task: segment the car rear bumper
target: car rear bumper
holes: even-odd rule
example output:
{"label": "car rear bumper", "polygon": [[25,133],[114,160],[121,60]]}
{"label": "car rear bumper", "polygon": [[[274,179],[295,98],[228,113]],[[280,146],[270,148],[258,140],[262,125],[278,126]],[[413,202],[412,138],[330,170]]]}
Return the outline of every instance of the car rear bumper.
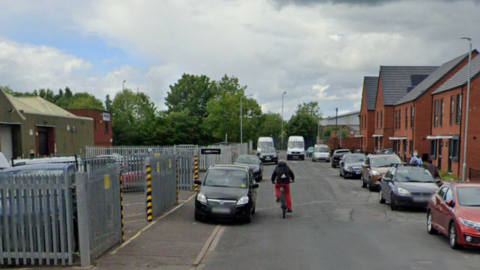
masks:
{"label": "car rear bumper", "polygon": [[232,220],[238,218],[244,218],[248,217],[250,209],[249,205],[243,205],[239,206],[235,205],[213,206],[209,204],[205,205],[200,203],[196,200],[195,209],[196,214],[202,217],[211,219],[222,220]]}
{"label": "car rear bumper", "polygon": [[427,199],[419,198],[408,196],[400,196],[396,195],[395,197],[395,201],[397,205],[402,206],[408,206],[413,207],[426,208],[428,205],[428,197]]}
{"label": "car rear bumper", "polygon": [[348,171],[344,171],[344,175],[347,177],[356,177],[360,178],[361,176],[361,171],[354,171],[352,172]]}
{"label": "car rear bumper", "polygon": [[269,157],[271,158],[264,157],[260,157],[260,160],[263,162],[261,163],[276,162],[278,161],[278,157]]}

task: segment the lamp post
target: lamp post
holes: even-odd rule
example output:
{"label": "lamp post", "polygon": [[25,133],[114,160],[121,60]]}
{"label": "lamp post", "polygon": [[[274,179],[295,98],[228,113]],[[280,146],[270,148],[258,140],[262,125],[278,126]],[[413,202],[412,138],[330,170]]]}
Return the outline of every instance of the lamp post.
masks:
{"label": "lamp post", "polygon": [[124,83],[125,85],[126,80],[123,80],[122,87],[122,91],[125,90]]}
{"label": "lamp post", "polygon": [[282,142],[281,146],[282,144],[282,149],[284,149],[284,123],[283,114],[284,100],[284,96],[286,93],[287,92],[283,92],[282,97],[282,111],[281,128],[281,136]]}
{"label": "lamp post", "polygon": [[460,39],[464,39],[469,41],[469,56],[468,67],[467,88],[466,109],[465,108],[466,113],[465,120],[464,142],[463,161],[463,165],[462,182],[465,182],[466,178],[466,171],[467,163],[466,165],[467,155],[467,141],[468,129],[469,107],[469,102],[471,74],[471,60],[472,42],[472,38],[470,37],[463,37]]}
{"label": "lamp post", "polygon": [[240,116],[241,124],[241,132],[240,143],[243,144],[243,108],[242,101],[244,97],[248,97],[254,95],[252,94],[248,95],[245,95],[241,97],[240,102],[241,112]]}

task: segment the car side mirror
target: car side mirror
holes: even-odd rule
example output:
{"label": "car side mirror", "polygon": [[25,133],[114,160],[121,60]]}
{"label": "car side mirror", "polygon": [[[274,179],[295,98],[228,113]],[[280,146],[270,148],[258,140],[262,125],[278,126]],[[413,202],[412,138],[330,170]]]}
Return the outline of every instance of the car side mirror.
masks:
{"label": "car side mirror", "polygon": [[453,208],[455,206],[455,202],[452,200],[448,200],[445,202],[448,206]]}
{"label": "car side mirror", "polygon": [[255,188],[253,189],[259,188],[259,184],[254,184],[253,183],[252,188]]}
{"label": "car side mirror", "polygon": [[194,184],[201,185],[202,185],[202,181],[198,180],[196,180],[195,179]]}

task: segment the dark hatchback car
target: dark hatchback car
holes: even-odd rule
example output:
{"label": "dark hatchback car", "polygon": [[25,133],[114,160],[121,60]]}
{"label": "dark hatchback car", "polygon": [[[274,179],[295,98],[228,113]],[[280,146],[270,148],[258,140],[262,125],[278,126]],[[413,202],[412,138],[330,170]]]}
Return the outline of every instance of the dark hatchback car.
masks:
{"label": "dark hatchback car", "polygon": [[350,177],[361,177],[362,171],[362,166],[366,158],[364,154],[345,154],[341,160],[339,164],[339,174],[345,178]]}
{"label": "dark hatchback car", "polygon": [[335,168],[336,167],[338,166],[342,157],[346,154],[351,154],[351,151],[348,149],[338,149],[334,151],[333,154],[331,158],[331,167]]}
{"label": "dark hatchback car", "polygon": [[255,213],[257,192],[256,189],[259,187],[255,180],[251,171],[248,167],[240,165],[226,165],[218,164],[209,168],[203,181],[195,181],[196,184],[201,185],[200,189],[196,196],[195,203],[195,220],[213,219],[226,220],[232,220],[241,219],[248,223],[250,222],[252,217]]}
{"label": "dark hatchback car", "polygon": [[256,181],[261,181],[263,178],[263,166],[262,162],[258,156],[254,155],[239,155],[237,159],[234,163],[234,164],[248,166],[252,172],[254,177]]}
{"label": "dark hatchback car", "polygon": [[399,166],[391,168],[383,177],[380,181],[381,189],[379,193],[379,203],[384,203],[389,200],[392,210],[397,210],[399,206],[427,207],[428,202],[434,193],[438,188],[438,186],[428,170],[420,167]]}
{"label": "dark hatchback car", "polygon": [[259,157],[262,163],[269,163],[269,162],[273,163],[278,164],[278,154],[277,150],[273,147],[264,147],[266,148],[262,148],[261,152],[258,153],[258,157]]}

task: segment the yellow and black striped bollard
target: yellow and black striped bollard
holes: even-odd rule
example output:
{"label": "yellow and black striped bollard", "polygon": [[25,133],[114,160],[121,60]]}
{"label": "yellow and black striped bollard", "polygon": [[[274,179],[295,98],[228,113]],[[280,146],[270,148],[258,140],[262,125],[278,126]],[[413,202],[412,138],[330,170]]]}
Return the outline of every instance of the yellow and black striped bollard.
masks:
{"label": "yellow and black striped bollard", "polygon": [[120,204],[121,216],[121,222],[122,238],[122,242],[125,242],[125,236],[124,219],[124,209],[123,192],[123,176],[121,173],[120,178],[120,200],[121,206]]}
{"label": "yellow and black striped bollard", "polygon": [[[195,156],[194,159],[194,180],[198,180],[198,156]],[[194,191],[197,192],[198,192],[198,188],[199,190],[198,184],[194,184]]]}
{"label": "yellow and black striped bollard", "polygon": [[153,220],[152,198],[152,175],[151,166],[147,166],[146,171],[147,171],[146,175],[147,185],[147,221],[150,222]]}

